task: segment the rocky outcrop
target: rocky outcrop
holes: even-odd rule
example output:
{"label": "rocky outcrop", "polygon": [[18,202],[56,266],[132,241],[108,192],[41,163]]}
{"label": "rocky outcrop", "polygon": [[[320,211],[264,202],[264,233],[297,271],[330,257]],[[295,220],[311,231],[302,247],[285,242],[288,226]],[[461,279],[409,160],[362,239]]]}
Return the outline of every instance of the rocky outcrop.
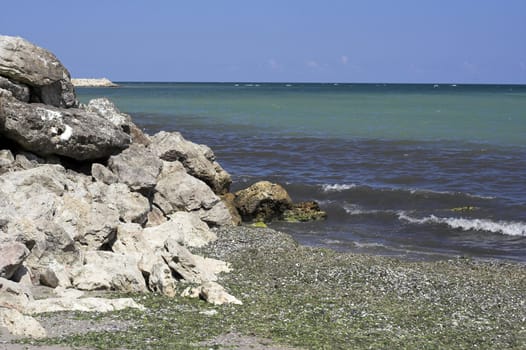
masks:
{"label": "rocky outcrop", "polygon": [[303,222],[323,220],[327,218],[327,215],[325,211],[322,211],[317,202],[310,201],[293,204],[292,208],[284,211],[281,219],[288,222]]}
{"label": "rocky outcrop", "polygon": [[201,180],[211,187],[216,194],[224,194],[228,192],[231,181],[230,175],[215,161],[215,156],[211,149],[204,145],[200,145],[187,141],[179,132],[172,132],[170,133],[162,131],[152,137],[152,143],[150,147],[156,155],[163,160],[172,162],[177,161],[182,163],[189,175],[193,176]]}
{"label": "rocky outcrop", "polygon": [[[315,217],[313,205],[295,206],[284,189],[278,185],[262,182],[234,194],[228,193],[231,177],[219,164],[210,148],[187,140],[177,132],[161,132],[151,137],[143,133],[127,114],[120,112],[112,102],[104,98],[92,100],[87,105],[78,105],[67,71],[54,55],[21,39],[0,36],[0,252],[0,324],[23,322],[32,324],[31,314],[67,310],[94,311],[111,311],[124,307],[142,307],[130,300],[110,300],[83,298],[81,291],[105,290],[135,293],[156,292],[173,298],[189,285],[198,287],[188,289],[188,293],[214,304],[242,303],[217,283],[219,274],[229,272],[230,268],[226,262],[194,254],[191,249],[203,246],[217,238],[211,227],[230,225],[240,216],[246,221],[266,221],[283,218],[285,213],[310,212],[303,217]],[[57,297],[34,300],[30,290],[35,284],[55,289]],[[11,327],[12,331],[26,334],[31,331]],[[36,327],[33,335],[41,334]]]}
{"label": "rocky outcrop", "polygon": [[25,149],[43,156],[54,154],[80,160],[97,159],[107,157],[128,147],[130,143],[130,135],[126,133],[109,121],[94,113],[75,108],[63,109],[41,104],[30,104],[21,102],[12,97],[6,90],[0,90],[0,133],[19,144]]}
{"label": "rocky outcrop", "polygon": [[244,221],[261,221],[265,222],[280,218],[285,211],[292,208],[293,203],[287,192],[282,186],[265,181],[260,181],[245,189],[236,192],[235,195],[234,203]]}
{"label": "rocky outcrop", "polygon": [[143,133],[141,129],[136,126],[132,121],[132,117],[127,114],[123,113],[117,108],[113,102],[106,98],[91,99],[87,105],[82,105],[81,107],[90,112],[96,113],[103,118],[106,119],[122,129],[125,133],[130,134],[132,143],[137,144],[141,144],[147,146],[150,144],[149,136]]}
{"label": "rocky outcrop", "polygon": [[25,85],[18,83],[12,81],[7,78],[0,76],[0,89],[8,90],[12,94],[14,98],[23,102],[29,102],[30,98],[30,94],[29,87]]}
{"label": "rocky outcrop", "polygon": [[47,333],[37,320],[30,316],[24,315],[18,310],[0,307],[0,327],[5,327],[12,334],[16,336],[38,338],[43,338],[47,336]]}
{"label": "rocky outcrop", "polygon": [[74,88],[71,82],[69,72],[55,56],[50,52],[27,41],[19,37],[13,37],[0,35],[0,75],[16,84],[27,86],[30,91],[30,100],[34,102],[39,102],[57,107],[62,107],[67,108],[76,106],[78,103],[75,96]]}
{"label": "rocky outcrop", "polygon": [[0,277],[9,279],[13,276],[15,272],[19,269],[25,259],[29,255],[29,251],[25,245],[21,243],[17,242],[8,242],[6,243],[0,243]]}
{"label": "rocky outcrop", "polygon": [[157,181],[153,202],[158,207],[162,210],[165,215],[170,215],[178,211],[194,212],[204,221],[210,225],[215,226],[219,226],[231,224],[232,220],[230,213],[221,199],[202,181],[188,174],[182,164],[176,160],[172,162],[164,162],[162,171]]}
{"label": "rocky outcrop", "polygon": [[231,304],[235,304],[242,305],[241,301],[228,293],[224,288],[224,287],[215,282],[207,282],[195,288],[189,287],[183,291],[182,296],[194,298],[200,298],[212,304],[216,305]]}
{"label": "rocky outcrop", "polygon": [[322,211],[317,203],[312,201],[294,203],[285,189],[278,184],[271,183],[267,181],[260,181],[242,190],[238,191],[234,194],[229,194],[224,196],[226,203],[237,210],[243,221],[252,222],[258,225],[265,227],[264,223],[276,220],[291,222],[303,222],[320,220],[324,220],[327,216],[326,212]]}
{"label": "rocky outcrop", "polygon": [[151,192],[156,185],[158,177],[163,166],[162,161],[155,156],[149,149],[141,145],[133,144],[129,148],[118,154],[109,158],[108,163],[108,168],[117,176],[117,181],[128,185],[132,190],[147,193]]}
{"label": "rocky outcrop", "polygon": [[75,78],[70,80],[75,87],[118,87],[118,84],[113,83],[113,82],[106,78]]}

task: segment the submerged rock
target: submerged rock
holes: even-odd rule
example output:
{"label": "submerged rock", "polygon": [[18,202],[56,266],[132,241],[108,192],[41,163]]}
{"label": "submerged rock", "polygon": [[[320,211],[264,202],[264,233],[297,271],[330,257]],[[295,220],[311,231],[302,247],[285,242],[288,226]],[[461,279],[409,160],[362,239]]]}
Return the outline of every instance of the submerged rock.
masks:
{"label": "submerged rock", "polygon": [[282,220],[289,222],[303,222],[312,221],[323,220],[327,218],[327,213],[321,210],[318,203],[312,201],[303,202],[294,204],[292,208],[285,211],[282,216]]}

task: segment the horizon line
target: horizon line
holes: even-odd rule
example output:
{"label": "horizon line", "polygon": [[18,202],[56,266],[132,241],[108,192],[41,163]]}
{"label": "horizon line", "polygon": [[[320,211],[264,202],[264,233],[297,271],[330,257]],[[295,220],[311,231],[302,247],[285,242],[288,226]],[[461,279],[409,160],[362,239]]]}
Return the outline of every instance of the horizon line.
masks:
{"label": "horizon line", "polygon": [[[465,85],[494,85],[517,86],[522,86],[526,85],[526,82],[522,83],[498,82],[500,83],[492,82],[346,82],[336,81],[332,82],[326,81],[180,81],[158,80],[111,80],[111,82],[118,83],[160,83],[196,84],[323,84],[350,85],[354,84],[359,85]],[[76,79],[91,79],[89,78],[73,78]]]}

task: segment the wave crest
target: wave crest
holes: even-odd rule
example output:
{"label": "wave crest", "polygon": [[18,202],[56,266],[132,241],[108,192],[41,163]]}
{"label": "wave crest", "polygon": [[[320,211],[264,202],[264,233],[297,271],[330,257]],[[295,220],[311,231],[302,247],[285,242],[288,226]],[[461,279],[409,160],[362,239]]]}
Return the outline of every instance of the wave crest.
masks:
{"label": "wave crest", "polygon": [[354,184],[326,184],[322,185],[323,192],[339,192],[351,189],[356,187],[358,185]]}
{"label": "wave crest", "polygon": [[406,213],[402,212],[398,214],[399,219],[415,224],[444,224],[454,229],[460,229],[464,231],[483,231],[513,236],[526,236],[526,223],[521,222],[495,221],[484,219],[472,219],[448,217],[444,218],[433,215],[421,218],[417,218],[409,216]]}

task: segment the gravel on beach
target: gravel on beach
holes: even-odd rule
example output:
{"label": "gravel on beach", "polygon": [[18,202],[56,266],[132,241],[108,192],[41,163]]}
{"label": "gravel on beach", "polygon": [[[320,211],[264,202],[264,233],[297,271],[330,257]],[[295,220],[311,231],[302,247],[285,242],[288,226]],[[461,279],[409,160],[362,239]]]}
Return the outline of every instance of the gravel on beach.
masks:
{"label": "gravel on beach", "polygon": [[[147,311],[127,310],[106,314],[62,313],[67,322],[57,322],[57,315],[45,315],[39,318],[45,328],[52,322],[55,336],[40,343],[92,348],[145,349],[181,348],[232,349],[353,349],[383,348],[426,349],[444,348],[467,349],[526,349],[526,265],[496,260],[488,261],[462,258],[434,261],[407,261],[386,257],[336,252],[328,249],[300,246],[288,235],[268,228],[239,227],[217,229],[218,240],[193,252],[229,261],[234,271],[222,275],[219,281],[230,293],[243,301],[243,305],[214,306],[199,300],[176,297],[172,299],[158,295],[131,295],[146,307]],[[68,332],[67,328],[87,320],[104,325],[82,333]]]}

